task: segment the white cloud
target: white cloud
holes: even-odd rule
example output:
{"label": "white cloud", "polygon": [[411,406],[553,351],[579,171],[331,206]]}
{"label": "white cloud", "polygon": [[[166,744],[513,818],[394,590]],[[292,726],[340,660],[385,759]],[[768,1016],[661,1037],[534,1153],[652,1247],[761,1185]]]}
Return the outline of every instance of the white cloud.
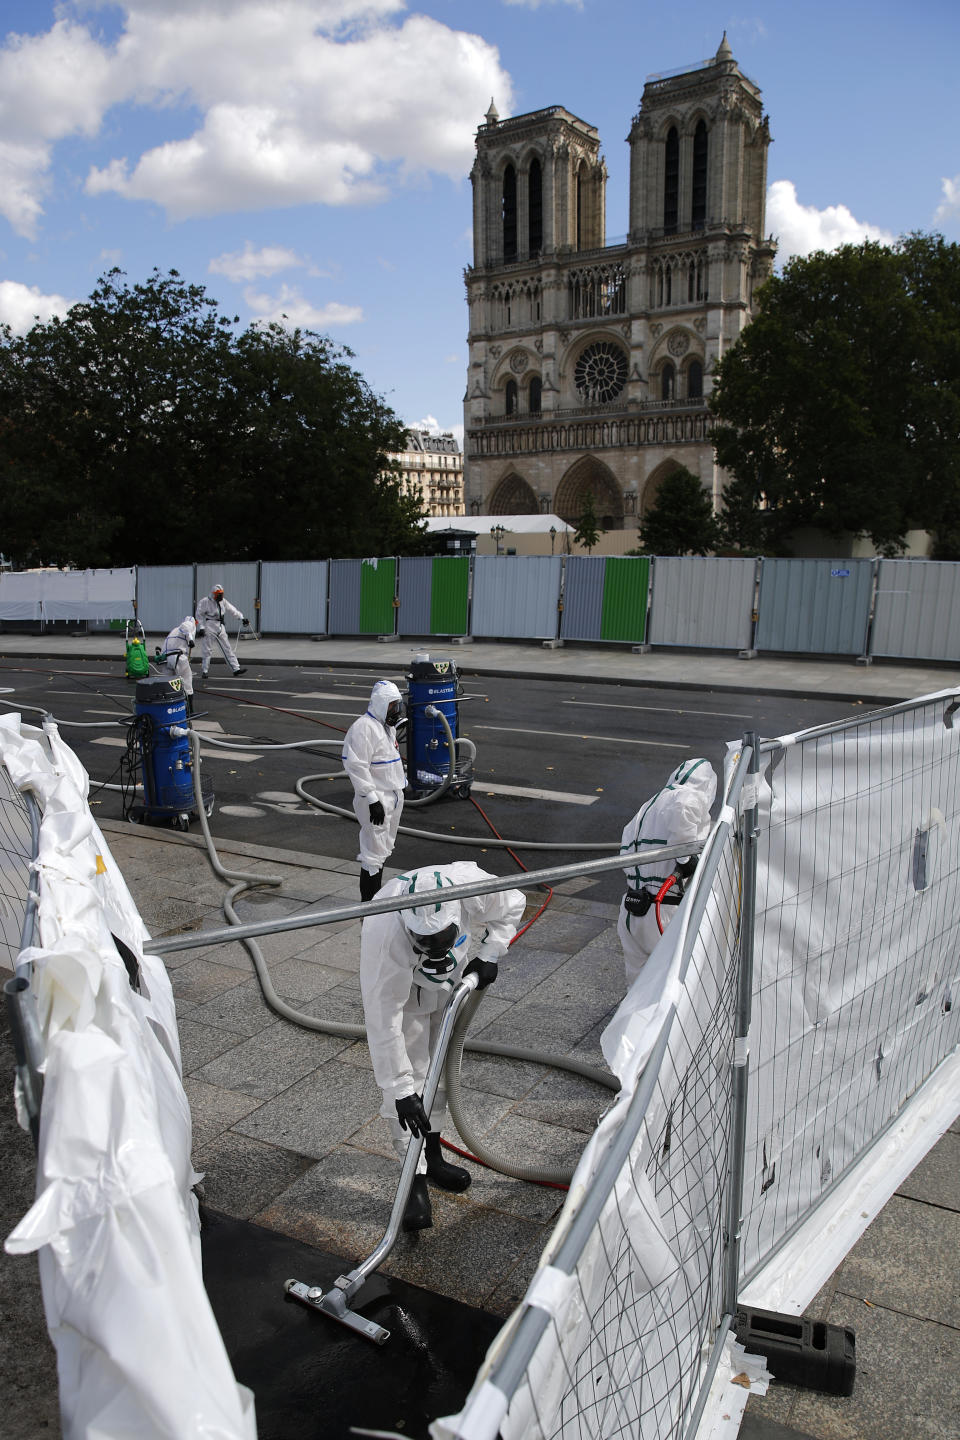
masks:
{"label": "white cloud", "polygon": [[6,280],[0,282],[0,322],[7,324],[15,334],[22,334],[31,329],[37,319],[44,322],[49,321],[54,315],[63,316],[75,302],[59,295],[44,295],[35,287],[31,287],[19,282]]}
{"label": "white cloud", "polygon": [[960,173],[951,178],[945,177],[941,181],[942,187],[943,200],[935,212],[935,223],[951,227],[960,222]]}
{"label": "white cloud", "polygon": [[315,306],[294,287],[282,285],[276,295],[256,292],[249,288],[244,293],[244,299],[255,321],[266,323],[276,322],[288,329],[296,328],[327,331],[362,322],[364,318],[362,308],[331,302],[322,307]]}
{"label": "white cloud", "polygon": [[[380,199],[391,186],[428,171],[463,178],[472,163],[474,133],[494,92],[508,108],[512,89],[495,47],[476,35],[406,11],[403,0],[216,0],[120,0],[123,28],[114,43],[101,42],[87,28],[61,20],[42,36],[9,36],[0,53],[0,210],[21,233],[34,234],[41,212],[55,142],[71,134],[97,135],[111,106],[126,104],[176,112],[178,136],[141,153],[115,154],[89,169],[87,192],[157,203],[174,219],[280,205],[365,203]],[[199,116],[193,132],[183,139],[183,115]]]}
{"label": "white cloud", "polygon": [[95,43],[85,28],[59,20],[48,33],[38,36],[9,35],[0,52],[0,211],[17,233],[33,239],[41,215],[54,142],[74,133],[95,134],[107,105],[120,94],[107,52]]}
{"label": "white cloud", "polygon": [[208,269],[212,273],[220,274],[237,283],[248,282],[261,277],[268,277],[283,270],[308,266],[308,262],[293,251],[280,246],[266,246],[255,251],[248,240],[242,252],[226,252],[211,260]]}
{"label": "white cloud", "polygon": [[452,433],[457,441],[459,448],[463,450],[464,427],[462,423],[454,425],[442,425],[434,415],[428,415],[421,420],[405,422],[407,428],[416,431],[426,431],[432,435]]}
{"label": "white cloud", "polygon": [[799,204],[794,183],[787,180],[777,180],[768,189],[766,215],[767,231],[778,239],[777,264],[781,265],[794,256],[805,256],[819,250],[832,251],[846,244],[858,244],[866,240],[874,240],[890,245],[898,238],[890,232],[856,219],[845,205],[828,206],[822,210]]}

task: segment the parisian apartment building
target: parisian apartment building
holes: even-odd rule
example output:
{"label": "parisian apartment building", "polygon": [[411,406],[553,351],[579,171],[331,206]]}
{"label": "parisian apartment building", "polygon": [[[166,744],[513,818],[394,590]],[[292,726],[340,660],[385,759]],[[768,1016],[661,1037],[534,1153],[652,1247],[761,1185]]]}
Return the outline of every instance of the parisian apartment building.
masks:
{"label": "parisian apartment building", "polygon": [[400,467],[403,493],[419,496],[425,513],[431,517],[452,517],[465,515],[463,454],[453,432],[433,433],[423,430],[409,429],[405,451],[390,456]]}
{"label": "parisian apartment building", "polygon": [[626,234],[609,240],[606,217],[606,166],[597,129],[560,105],[501,119],[493,102],[477,134],[473,171],[473,264],[465,272],[469,325],[464,454],[467,513],[494,516],[552,513],[576,525],[589,491],[603,529],[635,528],[652,502],[663,479],[681,465],[695,473],[717,507],[726,477],[715,463],[708,403],[715,367],[752,318],[756,290],[772,271],[776,245],[764,236],[767,153],[771,138],[759,87],[741,68],[724,36],[715,56],[673,72],[648,76],[628,131],[629,187]]}

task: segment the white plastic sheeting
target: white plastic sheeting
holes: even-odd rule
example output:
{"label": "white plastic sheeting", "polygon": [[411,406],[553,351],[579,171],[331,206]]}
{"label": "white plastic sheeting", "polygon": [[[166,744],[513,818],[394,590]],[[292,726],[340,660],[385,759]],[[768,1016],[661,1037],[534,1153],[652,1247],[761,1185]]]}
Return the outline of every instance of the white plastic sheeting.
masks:
{"label": "white plastic sheeting", "polygon": [[[63,1433],[67,1440],[256,1440],[253,1396],[236,1383],[202,1283],[189,1111],[181,1080],[179,1047],[172,994],[162,961],[142,952],[148,934],[87,805],[88,776],[51,724],[42,732],[9,715],[0,717],[0,759],[17,788],[33,790],[43,811],[38,858],[38,943],[21,957],[31,962],[45,1053],[36,1201],[5,1242],[9,1254],[37,1251],[48,1327],[57,1351]],[[136,955],[140,968],[139,993],[133,988],[114,935]]]}
{"label": "white plastic sheeting", "polygon": [[0,620],[46,620],[123,619],[133,616],[136,571],[132,568],[91,570],[12,572],[0,576]]}

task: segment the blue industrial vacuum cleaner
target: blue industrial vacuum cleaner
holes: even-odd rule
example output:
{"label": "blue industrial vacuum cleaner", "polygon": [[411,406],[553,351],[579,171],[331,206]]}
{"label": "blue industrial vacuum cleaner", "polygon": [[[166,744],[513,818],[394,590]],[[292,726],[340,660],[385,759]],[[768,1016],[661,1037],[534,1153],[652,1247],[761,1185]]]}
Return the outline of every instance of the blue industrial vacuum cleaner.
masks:
{"label": "blue industrial vacuum cleaner", "polygon": [[[126,753],[121,764],[124,817],[136,823],[166,824],[185,831],[198,816],[193,775],[193,757],[187,720],[186,698],[179,677],[140,679],[136,685],[134,718],[128,728]],[[208,816],[213,810],[214,796],[211,790],[202,792],[204,811]],[[137,781],[142,785],[142,797],[137,796]]]}
{"label": "blue industrial vacuum cleaner", "polygon": [[471,742],[459,736],[459,706],[462,690],[455,661],[447,659],[433,659],[427,655],[417,655],[407,675],[407,769],[410,798],[427,797],[442,788],[450,773],[452,749],[453,774],[442,793],[463,799],[468,798],[474,776],[473,759],[475,748]]}

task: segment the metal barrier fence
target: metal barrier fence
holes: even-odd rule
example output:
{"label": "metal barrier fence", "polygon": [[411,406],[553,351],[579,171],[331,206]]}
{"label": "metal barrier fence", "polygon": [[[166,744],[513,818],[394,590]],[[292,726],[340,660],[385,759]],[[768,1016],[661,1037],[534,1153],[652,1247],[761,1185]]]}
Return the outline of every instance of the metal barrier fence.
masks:
{"label": "metal barrier fence", "polygon": [[[524,1300],[493,1344],[461,1415],[433,1422],[434,1440],[533,1440],[688,1437],[695,1434],[742,1286],[776,1262],[802,1223],[811,1226],[842,1183],[861,1169],[928,1080],[954,1063],[960,1041],[960,1006],[960,692],[953,691],[756,748],[760,771],[744,778],[745,746],[728,786],[725,808],[701,861],[692,894],[603,1035],[603,1049],[624,1086],[581,1158],[562,1217]],[[876,1209],[889,1197],[886,1175],[873,1183]]]}
{"label": "metal barrier fence", "polygon": [[[512,556],[351,559],[317,562],[141,567],[137,573],[137,615],[146,630],[166,633],[208,588],[211,575],[225,583],[228,595],[263,634],[385,635],[566,640],[734,650],[960,661],[960,622],[955,601],[960,592],[960,563],[905,560],[736,559],[705,557]],[[36,576],[7,576],[0,579],[0,620],[37,618],[27,601],[3,603],[4,589],[19,583],[40,584]]]}

